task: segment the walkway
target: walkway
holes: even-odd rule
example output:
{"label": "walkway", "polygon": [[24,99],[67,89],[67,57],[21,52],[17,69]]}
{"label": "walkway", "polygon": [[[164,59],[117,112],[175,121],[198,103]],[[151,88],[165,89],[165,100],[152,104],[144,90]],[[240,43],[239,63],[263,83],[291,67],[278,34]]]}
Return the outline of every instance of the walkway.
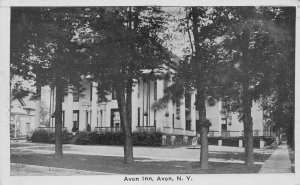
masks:
{"label": "walkway", "polygon": [[264,164],[261,169],[259,173],[292,173],[290,157],[289,156],[287,144],[284,143],[278,146],[278,147],[270,157]]}

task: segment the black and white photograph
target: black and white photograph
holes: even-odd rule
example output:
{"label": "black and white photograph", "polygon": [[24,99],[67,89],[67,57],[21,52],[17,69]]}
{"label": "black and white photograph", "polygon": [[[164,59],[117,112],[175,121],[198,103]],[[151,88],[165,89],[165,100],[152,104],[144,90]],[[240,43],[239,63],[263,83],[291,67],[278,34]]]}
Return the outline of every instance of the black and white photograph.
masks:
{"label": "black and white photograph", "polygon": [[[37,5],[21,6],[17,4],[10,6],[2,6],[0,11],[6,12],[7,29],[1,33],[1,45],[7,53],[8,63],[0,70],[5,79],[0,84],[1,91],[8,91],[1,95],[0,101],[8,104],[1,115],[1,134],[5,131],[5,138],[0,144],[7,150],[1,156],[1,162],[9,163],[1,166],[1,182],[10,184],[21,183],[33,179],[32,183],[64,183],[42,179],[53,177],[70,179],[67,183],[109,184],[113,182],[119,184],[145,183],[164,184],[216,184],[218,177],[227,179],[217,184],[272,184],[299,183],[295,162],[297,151],[295,108],[296,100],[296,28],[298,5],[296,0],[295,3],[262,5],[258,4],[237,6],[231,4],[223,5],[157,5],[150,2],[136,5],[74,6]],[[87,179],[76,182],[78,178]]]}

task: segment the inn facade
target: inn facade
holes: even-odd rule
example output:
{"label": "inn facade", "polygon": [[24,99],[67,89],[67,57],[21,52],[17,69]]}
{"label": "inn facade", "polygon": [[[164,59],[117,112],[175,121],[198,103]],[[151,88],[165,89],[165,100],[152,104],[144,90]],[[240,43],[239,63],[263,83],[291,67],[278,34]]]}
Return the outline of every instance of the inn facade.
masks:
{"label": "inn facade", "polygon": [[[195,106],[195,98],[196,92],[187,94],[177,103],[169,101],[165,109],[155,110],[152,107],[153,103],[163,97],[165,88],[173,82],[165,80],[146,81],[139,79],[133,88],[132,95],[132,109],[131,113],[132,125],[132,132],[160,132],[169,135],[196,136],[198,133],[197,122],[199,121],[198,112]],[[64,98],[63,103],[62,122],[64,128],[71,132],[88,131],[95,131],[101,134],[108,132],[121,132],[120,115],[116,98],[116,94],[113,90],[107,97],[107,101],[103,102],[98,102],[97,88],[98,83],[83,80],[83,86],[86,90],[80,94],[75,92],[67,94]],[[243,136],[243,123],[239,121],[238,114],[234,113],[229,113],[223,108],[223,102],[210,99],[206,104],[206,108],[207,118],[211,121],[212,125],[209,129],[208,137],[238,137]],[[272,128],[273,124],[266,113],[257,102],[253,102],[252,110],[253,126],[253,136],[273,136]],[[50,113],[53,114],[55,105],[55,90],[51,89],[51,108]],[[50,127],[54,128],[55,118],[51,118],[50,123]]]}

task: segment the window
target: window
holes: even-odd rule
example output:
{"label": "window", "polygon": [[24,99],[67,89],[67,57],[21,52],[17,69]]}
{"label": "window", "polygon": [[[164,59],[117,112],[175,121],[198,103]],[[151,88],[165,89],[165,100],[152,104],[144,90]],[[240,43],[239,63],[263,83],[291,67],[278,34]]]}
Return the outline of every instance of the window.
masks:
{"label": "window", "polygon": [[186,130],[191,130],[191,122],[192,121],[188,120],[186,122]]}
{"label": "window", "polygon": [[157,82],[155,80],[154,85],[154,100],[157,100]]}
{"label": "window", "polygon": [[115,89],[112,89],[112,98],[113,100],[117,99],[116,93]]}
{"label": "window", "polygon": [[111,109],[111,127],[119,127],[120,125],[120,114],[118,109]]}
{"label": "window", "polygon": [[185,107],[186,109],[190,109],[191,107],[191,94],[189,93],[185,93]]}
{"label": "window", "polygon": [[227,118],[222,118],[221,121],[222,126],[225,125],[226,125],[227,128]]}
{"label": "window", "polygon": [[166,78],[164,81],[164,91],[168,86],[168,80]]}
{"label": "window", "polygon": [[74,92],[73,90],[73,102],[79,102],[79,90],[75,90]]}
{"label": "window", "polygon": [[90,101],[92,101],[92,95],[93,91],[92,93],[93,86],[93,83],[91,81],[90,86]]}
{"label": "window", "polygon": [[191,94],[189,93],[185,93],[185,113],[186,117],[185,115],[186,119],[185,121],[186,123],[186,130],[191,130]]}
{"label": "window", "polygon": [[90,124],[89,123],[89,112],[90,111],[86,110],[86,125]]}
{"label": "window", "polygon": [[97,110],[97,128],[99,125],[99,110]]}
{"label": "window", "polygon": [[79,110],[74,110],[73,113],[73,121],[78,121],[79,114]]}
{"label": "window", "polygon": [[140,126],[140,109],[142,108],[138,107],[138,126]]}
{"label": "window", "polygon": [[103,123],[103,114],[104,114],[102,110],[100,110],[100,119],[99,117],[100,121],[99,120],[101,127]]}
{"label": "window", "polygon": [[138,88],[137,95],[139,99],[140,97],[140,80],[137,80],[138,84],[137,85],[137,90]]}
{"label": "window", "polygon": [[64,129],[65,125],[65,111],[62,111],[62,126]]}
{"label": "window", "polygon": [[174,128],[175,124],[175,120],[174,119],[175,115],[173,113],[172,115],[172,128]]}
{"label": "window", "polygon": [[73,125],[72,132],[78,132],[79,130],[79,110],[73,110]]}
{"label": "window", "polygon": [[154,110],[154,126],[156,126],[156,110]]}

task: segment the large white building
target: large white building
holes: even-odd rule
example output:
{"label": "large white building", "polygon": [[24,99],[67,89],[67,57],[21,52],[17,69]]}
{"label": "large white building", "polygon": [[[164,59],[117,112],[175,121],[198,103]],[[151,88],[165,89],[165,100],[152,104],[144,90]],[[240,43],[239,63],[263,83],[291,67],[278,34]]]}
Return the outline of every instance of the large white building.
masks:
{"label": "large white building", "polygon": [[[161,132],[170,135],[180,135],[193,136],[197,135],[196,128],[196,124],[198,120],[198,115],[194,104],[195,100],[195,92],[186,95],[181,100],[179,105],[169,100],[167,108],[160,110],[152,110],[152,104],[163,96],[165,87],[172,83],[165,80],[159,80],[147,82],[140,79],[135,87],[133,87],[132,98],[132,132]],[[104,102],[98,103],[97,87],[97,83],[84,81],[83,85],[86,90],[81,95],[73,92],[64,97],[63,104],[63,113],[62,118],[63,126],[70,132],[75,132],[87,130],[96,131],[100,133],[111,132],[121,132],[120,117],[116,97],[114,92],[107,96],[108,101]],[[243,123],[238,120],[237,114],[227,113],[222,108],[222,102],[217,101],[213,104],[206,103],[207,118],[212,122],[209,132],[209,137],[234,137],[243,136]],[[271,122],[264,118],[263,111],[259,104],[254,102],[252,108],[252,112],[254,136],[271,136]],[[51,113],[53,113],[55,105],[55,92],[52,88]],[[49,124],[54,127],[54,117]]]}

